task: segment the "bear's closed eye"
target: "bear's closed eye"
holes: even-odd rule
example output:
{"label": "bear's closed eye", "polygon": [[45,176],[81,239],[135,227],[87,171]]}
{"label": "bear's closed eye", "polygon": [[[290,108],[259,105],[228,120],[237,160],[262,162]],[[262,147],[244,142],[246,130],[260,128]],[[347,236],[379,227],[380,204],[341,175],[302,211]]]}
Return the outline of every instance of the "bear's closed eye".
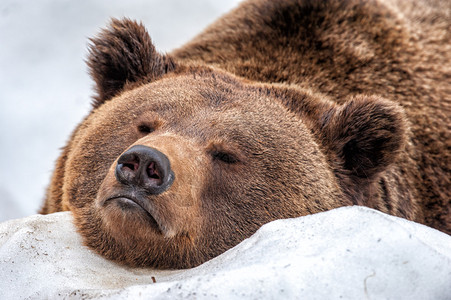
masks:
{"label": "bear's closed eye", "polygon": [[150,126],[145,124],[142,124],[137,127],[137,128],[140,133],[145,134],[146,134],[146,135],[151,133],[155,130],[154,128]]}
{"label": "bear's closed eye", "polygon": [[213,151],[212,154],[213,159],[221,161],[228,164],[233,164],[238,162],[239,161],[236,156],[230,153],[218,151]]}

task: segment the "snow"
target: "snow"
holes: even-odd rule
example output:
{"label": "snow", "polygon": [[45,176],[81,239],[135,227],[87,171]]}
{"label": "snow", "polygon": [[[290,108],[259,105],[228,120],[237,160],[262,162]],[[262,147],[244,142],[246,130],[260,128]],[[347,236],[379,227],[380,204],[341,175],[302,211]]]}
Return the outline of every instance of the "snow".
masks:
{"label": "snow", "polygon": [[106,25],[111,17],[127,17],[142,21],[147,28],[157,48],[161,51],[165,52],[182,45],[214,20],[237,4],[239,0],[192,0],[188,1],[176,0],[132,0],[128,1],[112,0],[78,1],[60,0],[1,0],[0,5],[0,163],[0,221],[26,216],[36,213],[40,206],[56,160],[62,147],[77,124],[89,111],[92,92],[92,82],[88,75],[84,60],[86,58],[88,37],[95,35],[101,27]]}
{"label": "snow", "polygon": [[184,298],[207,299],[231,299],[235,298],[270,299],[300,298],[315,299],[449,299],[451,292],[451,236],[419,224],[395,217],[364,207],[344,207],[335,210],[293,219],[279,220],[265,225],[251,237],[223,254],[193,269],[165,271],[149,269],[134,269],[115,264],[102,258],[81,244],[81,239],[73,227],[71,214],[67,212],[43,216],[37,215],[5,222],[0,225],[0,299],[46,298],[83,299],[180,299]]}

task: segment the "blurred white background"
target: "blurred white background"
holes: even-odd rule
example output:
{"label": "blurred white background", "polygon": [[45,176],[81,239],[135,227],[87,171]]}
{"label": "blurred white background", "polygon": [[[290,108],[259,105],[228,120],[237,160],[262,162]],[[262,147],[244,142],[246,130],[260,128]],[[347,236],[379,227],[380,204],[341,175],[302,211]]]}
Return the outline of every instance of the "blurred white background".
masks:
{"label": "blurred white background", "polygon": [[100,1],[38,0],[33,1],[17,0],[1,0],[0,5],[0,202],[0,222],[8,219],[24,217],[36,213],[42,203],[55,161],[74,127],[89,112],[93,84],[88,75],[84,60],[87,54],[87,40],[107,24],[111,17],[126,17],[141,20],[148,30],[156,46],[160,51],[165,52],[180,46],[198,33],[217,18],[237,5],[240,0],[189,0],[162,0]]}

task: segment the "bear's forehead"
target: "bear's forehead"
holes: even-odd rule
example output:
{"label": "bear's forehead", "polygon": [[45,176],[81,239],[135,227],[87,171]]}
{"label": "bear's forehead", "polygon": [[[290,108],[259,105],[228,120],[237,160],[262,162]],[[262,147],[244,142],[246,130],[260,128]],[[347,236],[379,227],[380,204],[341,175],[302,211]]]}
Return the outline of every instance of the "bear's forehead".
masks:
{"label": "bear's forehead", "polygon": [[213,74],[182,74],[172,75],[154,82],[148,83],[140,87],[124,93],[118,101],[123,103],[128,111],[139,111],[143,112],[149,110],[178,119],[207,118],[229,122],[234,122],[238,117],[241,123],[247,123],[252,120],[263,122],[262,118],[286,119],[287,109],[279,102],[251,84],[245,84],[233,78],[229,78],[221,74],[217,75]]}

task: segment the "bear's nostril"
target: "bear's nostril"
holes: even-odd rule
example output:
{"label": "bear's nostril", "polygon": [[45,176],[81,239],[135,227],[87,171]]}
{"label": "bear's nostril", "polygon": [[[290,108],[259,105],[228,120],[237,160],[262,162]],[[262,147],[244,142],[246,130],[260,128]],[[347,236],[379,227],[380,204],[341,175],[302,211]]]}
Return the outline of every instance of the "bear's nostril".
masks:
{"label": "bear's nostril", "polygon": [[139,163],[137,162],[129,162],[127,163],[122,163],[123,167],[123,168],[127,168],[131,170],[132,171],[137,171],[139,167]]}
{"label": "bear's nostril", "polygon": [[148,177],[154,179],[159,179],[161,178],[158,170],[156,167],[156,163],[155,162],[151,162],[148,167],[147,170]]}
{"label": "bear's nostril", "polygon": [[140,160],[139,156],[138,156],[133,153],[130,154],[121,156],[119,159],[118,164],[122,165],[121,166],[121,169],[128,170],[135,172],[139,169],[140,161]]}

